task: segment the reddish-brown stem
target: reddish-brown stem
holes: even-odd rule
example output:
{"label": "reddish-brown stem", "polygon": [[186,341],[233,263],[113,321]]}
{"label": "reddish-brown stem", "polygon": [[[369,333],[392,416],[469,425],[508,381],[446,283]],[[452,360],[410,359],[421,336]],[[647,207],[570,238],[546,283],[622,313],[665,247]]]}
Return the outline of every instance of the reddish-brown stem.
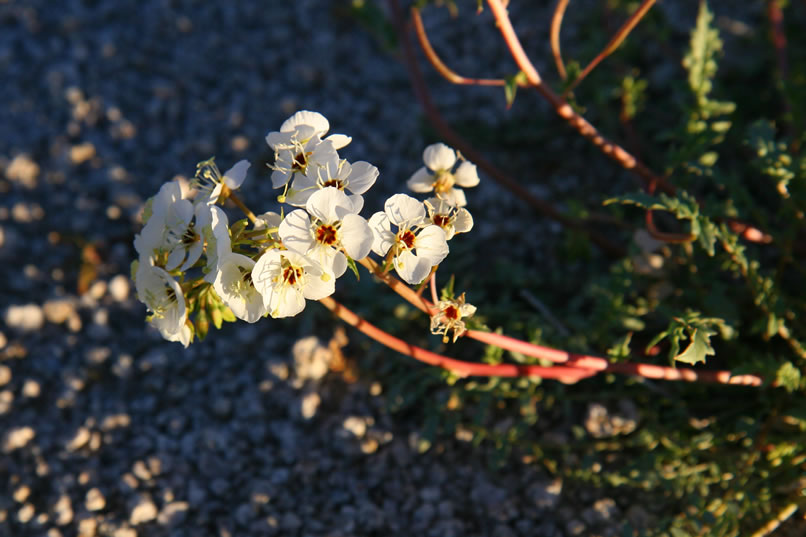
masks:
{"label": "reddish-brown stem", "polygon": [[410,344],[376,327],[330,297],[319,299],[323,305],[348,324],[356,328],[366,335],[390,348],[424,363],[446,369],[462,377],[473,376],[520,377],[537,377],[555,379],[568,383],[572,383],[596,374],[596,371],[575,367],[551,366],[500,364],[494,365],[469,362],[453,359]]}
{"label": "reddish-brown stem", "polygon": [[583,70],[580,74],[565,91],[562,96],[563,99],[600,63],[608,56],[614,52],[626,38],[632,30],[645,15],[657,0],[644,0],[637,9],[627,20],[603,49]]}
{"label": "reddish-brown stem", "polygon": [[522,46],[513,28],[505,8],[500,0],[487,0],[493,14],[498,24],[499,29],[512,55],[518,66],[525,74],[529,83],[551,104],[557,114],[607,156],[614,160],[626,169],[633,172],[646,184],[654,182],[661,191],[671,195],[675,194],[676,189],[666,181],[651,171],[635,157],[623,148],[607,139],[599,133],[597,129],[584,118],[574,111],[572,107],[543,83],[536,69],[523,50]]}
{"label": "reddish-brown stem", "polygon": [[775,49],[775,54],[778,73],[781,81],[781,90],[783,107],[786,118],[786,125],[789,129],[789,117],[793,108],[786,90],[786,82],[788,78],[789,72],[787,56],[787,41],[784,29],[784,17],[779,0],[767,0],[766,4],[768,17],[770,22],[770,33],[772,42]]}
{"label": "reddish-brown stem", "polygon": [[[610,363],[606,358],[590,355],[576,354],[530,343],[500,334],[471,330],[467,330],[461,335],[475,340],[529,356],[562,364],[587,371],[608,372],[640,376],[646,378],[695,382],[708,382],[757,386],[762,385],[762,379],[755,375],[733,375],[728,371],[697,371],[686,368],[678,368],[639,363]],[[434,307],[404,284],[389,274],[382,274],[378,266],[370,258],[365,258],[361,263],[380,278],[403,298],[426,313],[434,311]],[[491,376],[511,376],[492,373]],[[434,283],[431,292],[436,292]]]}
{"label": "reddish-brown stem", "polygon": [[593,243],[610,255],[621,258],[627,250],[603,234],[589,228],[581,221],[570,217],[559,211],[552,205],[534,196],[518,182],[491,163],[463,138],[456,133],[440,114],[433,101],[419,69],[414,51],[405,27],[403,15],[396,0],[388,0],[401,44],[415,94],[432,125],[448,143],[458,150],[470,161],[504,187],[545,216],[561,223],[567,227],[587,234]]}
{"label": "reddish-brown stem", "polygon": [[[486,79],[468,78],[460,75],[448,67],[439,57],[434,50],[429,40],[418,8],[412,6],[411,11],[411,17],[417,38],[422,49],[428,60],[438,73],[450,82],[459,85],[500,86],[504,86],[507,82],[502,79]],[[523,83],[519,85],[527,85]]]}
{"label": "reddish-brown stem", "polygon": [[611,363],[603,357],[570,353],[560,350],[532,344],[506,336],[498,334],[470,330],[462,335],[482,342],[526,355],[572,366],[595,370],[599,372],[612,372],[654,379],[675,380],[694,382],[708,382],[757,386],[762,385],[762,379],[755,375],[733,375],[728,371],[698,371],[686,368],[677,368],[639,363]]}
{"label": "reddish-brown stem", "polygon": [[565,11],[570,0],[558,0],[552,18],[550,29],[550,43],[556,67],[560,76],[564,81],[567,77],[567,74],[561,53],[560,40],[560,32]]}

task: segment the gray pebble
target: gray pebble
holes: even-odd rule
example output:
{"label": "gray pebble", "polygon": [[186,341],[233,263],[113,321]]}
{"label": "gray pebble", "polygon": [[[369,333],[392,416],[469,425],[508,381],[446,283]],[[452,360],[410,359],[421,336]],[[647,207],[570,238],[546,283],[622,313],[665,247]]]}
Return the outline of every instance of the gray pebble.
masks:
{"label": "gray pebble", "polygon": [[0,386],[4,386],[10,382],[12,378],[11,368],[5,365],[0,364]]}
{"label": "gray pebble", "polygon": [[129,519],[129,523],[134,526],[151,521],[157,518],[158,514],[158,509],[152,500],[146,496],[142,496],[132,510]]}

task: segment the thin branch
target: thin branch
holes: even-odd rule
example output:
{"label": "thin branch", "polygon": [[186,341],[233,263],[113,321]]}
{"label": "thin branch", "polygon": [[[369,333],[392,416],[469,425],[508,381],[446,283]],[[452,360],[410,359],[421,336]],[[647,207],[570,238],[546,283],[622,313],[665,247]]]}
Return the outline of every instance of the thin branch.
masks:
{"label": "thin branch", "polygon": [[[451,83],[459,85],[500,86],[506,85],[506,81],[502,79],[480,79],[463,77],[452,70],[438,57],[429,40],[418,8],[412,6],[411,11],[411,17],[417,38],[421,47],[427,58],[436,71]],[[527,84],[523,83],[519,85],[525,86]]]}
{"label": "thin branch", "polygon": [[[687,368],[678,368],[639,363],[612,363],[602,357],[572,353],[526,342],[505,335],[468,329],[462,336],[529,356],[582,369],[587,371],[610,372],[656,379],[685,381],[690,382],[709,382],[740,385],[759,386],[763,383],[761,377],[754,375],[733,375],[728,371],[698,371]],[[434,307],[399,280],[390,274],[383,274],[377,264],[369,258],[358,261],[370,270],[403,298],[422,311],[430,315]]]}
{"label": "thin branch", "polygon": [[570,92],[602,61],[616,50],[626,38],[632,30],[645,15],[657,0],[644,0],[634,13],[627,20],[599,54],[586,66],[580,74],[564,92],[561,98],[565,99]]}
{"label": "thin branch", "polygon": [[433,101],[420,71],[412,45],[405,27],[403,15],[396,0],[389,0],[396,29],[403,48],[404,57],[410,76],[414,92],[430,122],[445,140],[488,175],[519,198],[527,203],[543,215],[561,223],[567,227],[587,234],[593,242],[609,255],[619,257],[625,256],[626,249],[605,235],[587,227],[582,221],[572,218],[557,210],[553,205],[534,196],[519,183],[498,168],[480,154],[476,149],[453,130],[440,114]]}
{"label": "thin branch", "polygon": [[550,33],[550,41],[553,57],[559,74],[563,80],[567,80],[567,72],[561,55],[560,38],[560,32],[565,11],[570,0],[558,0],[551,22]]}
{"label": "thin branch", "polygon": [[252,223],[257,223],[257,218],[251,210],[242,202],[238,196],[225,185],[224,184],[224,189],[222,192],[222,196],[226,195],[246,216]]}
{"label": "thin branch", "polygon": [[779,0],[767,0],[766,12],[770,23],[770,32],[772,43],[775,49],[775,55],[777,68],[780,81],[780,91],[782,98],[783,106],[786,119],[785,123],[789,131],[792,107],[786,88],[787,80],[789,76],[789,70],[787,56],[787,41],[784,29],[784,17]]}
{"label": "thin branch", "polygon": [[635,157],[623,148],[602,136],[595,127],[577,113],[573,109],[565,100],[558,96],[547,86],[543,83],[535,67],[524,52],[521,44],[512,26],[506,10],[500,0],[487,0],[510,52],[520,69],[526,74],[528,82],[554,107],[556,113],[582,135],[597,147],[603,153],[617,162],[624,168],[635,173],[646,184],[656,184],[660,190],[670,195],[674,195],[676,190],[673,186],[650,170]]}
{"label": "thin branch", "polygon": [[596,371],[574,367],[554,366],[548,367],[533,365],[499,364],[495,365],[469,362],[453,359],[410,344],[389,334],[373,325],[330,297],[319,299],[323,305],[348,324],[356,328],[366,335],[390,348],[424,363],[448,370],[462,377],[473,376],[517,377],[538,377],[550,379],[556,379],[566,383],[573,383],[596,374]]}

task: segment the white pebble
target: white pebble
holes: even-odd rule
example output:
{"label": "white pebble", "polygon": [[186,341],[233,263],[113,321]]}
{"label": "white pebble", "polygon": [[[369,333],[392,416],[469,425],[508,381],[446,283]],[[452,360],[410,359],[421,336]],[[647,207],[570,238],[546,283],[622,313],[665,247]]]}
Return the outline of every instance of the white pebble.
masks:
{"label": "white pebble", "polygon": [[157,517],[158,513],[156,506],[150,499],[144,498],[134,507],[131,513],[129,522],[133,525],[136,525],[154,520]]}
{"label": "white pebble", "polygon": [[23,447],[35,437],[35,432],[30,426],[23,426],[10,430],[7,434],[4,446],[4,451],[9,452]]}
{"label": "white pebble", "polygon": [[45,321],[45,317],[41,307],[35,304],[27,304],[25,305],[15,305],[11,306],[6,310],[5,321],[8,326],[23,331],[35,331],[41,329]]}
{"label": "white pebble", "polygon": [[4,386],[10,382],[12,378],[12,373],[10,367],[4,365],[0,365],[0,386]]}
{"label": "white pebble", "polygon": [[130,284],[129,279],[126,275],[118,274],[110,280],[108,290],[110,295],[115,301],[122,302],[128,298],[130,290]]}
{"label": "white pebble", "polygon": [[315,392],[311,392],[304,395],[301,402],[301,414],[304,419],[308,420],[315,416],[321,401],[319,394]]}
{"label": "white pebble", "polygon": [[87,493],[85,499],[85,506],[87,510],[92,511],[99,511],[105,508],[105,498],[101,492],[98,488],[91,488]]}

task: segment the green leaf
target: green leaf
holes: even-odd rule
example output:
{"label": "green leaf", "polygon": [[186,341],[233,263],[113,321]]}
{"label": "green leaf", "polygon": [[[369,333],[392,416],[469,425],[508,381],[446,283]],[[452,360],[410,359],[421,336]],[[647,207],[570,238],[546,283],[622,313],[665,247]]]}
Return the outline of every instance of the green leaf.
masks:
{"label": "green leaf", "polygon": [[688,71],[688,83],[698,102],[704,102],[712,88],[712,80],[716,73],[717,69],[716,57],[722,49],[722,42],[716,29],[711,26],[714,17],[705,1],[701,1],[695,28],[691,33],[690,42],[690,49],[683,61],[683,65]]}
{"label": "green leaf", "polygon": [[220,310],[223,320],[227,322],[236,322],[237,319],[229,307],[225,306],[220,309]]}
{"label": "green leaf", "polygon": [[527,82],[526,74],[522,71],[513,76],[506,77],[504,87],[507,106],[507,109],[511,108],[517,92],[518,85]]}
{"label": "green leaf", "polygon": [[222,325],[223,321],[223,316],[220,307],[216,306],[209,306],[208,309],[208,313],[216,329],[220,329]]}
{"label": "green leaf", "polygon": [[777,384],[785,388],[789,392],[791,393],[799,389],[801,378],[801,373],[799,369],[790,362],[786,362],[780,366],[776,373],[776,380]]}
{"label": "green leaf", "polygon": [[694,328],[691,334],[691,341],[686,349],[681,353],[675,356],[675,360],[693,365],[699,362],[705,362],[705,357],[709,355],[714,355],[715,353],[710,343],[710,337],[717,333],[701,326],[700,328]]}
{"label": "green leaf", "polygon": [[195,319],[196,334],[199,340],[204,340],[209,330],[209,322],[206,311],[205,309],[201,309],[198,313]]}
{"label": "green leaf", "polygon": [[356,277],[357,281],[360,281],[360,275],[355,262],[351,257],[347,256],[346,255],[348,266],[352,271]]}

